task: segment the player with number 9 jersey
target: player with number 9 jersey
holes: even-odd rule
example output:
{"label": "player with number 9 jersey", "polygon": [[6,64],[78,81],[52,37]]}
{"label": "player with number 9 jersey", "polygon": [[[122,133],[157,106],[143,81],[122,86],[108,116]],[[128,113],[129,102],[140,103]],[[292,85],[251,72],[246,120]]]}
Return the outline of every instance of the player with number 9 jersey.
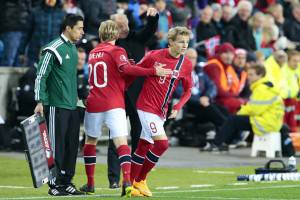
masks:
{"label": "player with number 9 jersey", "polygon": [[131,182],[133,182],[133,187],[145,196],[153,196],[146,182],[147,175],[156,164],[159,159],[168,148],[168,140],[164,128],[164,124],[166,117],[168,104],[172,97],[172,95],[178,84],[181,80],[184,90],[184,92],[177,104],[173,106],[171,113],[169,118],[175,118],[178,112],[191,96],[191,89],[193,84],[192,79],[192,63],[184,55],[189,43],[191,32],[185,27],[174,27],[168,31],[168,36],[169,48],[152,51],[143,58],[138,65],[141,66],[155,68],[156,65],[165,65],[165,69],[169,69],[173,72],[171,76],[161,77],[146,77],[144,83],[141,93],[137,102],[137,108],[140,121],[142,126],[142,130],[138,146],[131,159]]}

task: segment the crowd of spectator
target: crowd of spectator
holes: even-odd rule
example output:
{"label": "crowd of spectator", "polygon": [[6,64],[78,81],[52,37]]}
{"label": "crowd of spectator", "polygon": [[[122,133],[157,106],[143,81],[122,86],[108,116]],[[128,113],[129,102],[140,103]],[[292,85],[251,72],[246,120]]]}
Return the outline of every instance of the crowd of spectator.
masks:
{"label": "crowd of spectator", "polygon": [[[41,48],[55,38],[60,33],[60,25],[66,13],[74,13],[82,15],[84,19],[85,37],[77,44],[86,54],[99,43],[98,36],[98,29],[101,22],[110,18],[113,14],[122,13],[127,16],[130,30],[141,30],[145,25],[147,7],[155,7],[159,13],[158,27],[154,36],[148,39],[146,50],[164,48],[168,46],[167,35],[168,30],[176,25],[183,25],[192,30],[193,35],[187,55],[192,61],[195,67],[193,76],[195,84],[190,101],[187,105],[187,112],[191,112],[201,118],[202,113],[211,113],[211,120],[219,129],[228,116],[236,114],[241,107],[248,102],[251,94],[246,68],[254,64],[264,65],[266,69],[266,76],[280,92],[280,97],[284,100],[285,108],[284,120],[293,132],[297,131],[297,114],[299,93],[300,59],[300,4],[298,0],[150,0],[34,0],[6,0],[0,6],[0,66],[22,66],[33,67],[38,60]],[[80,74],[87,78],[87,68],[80,69]]]}

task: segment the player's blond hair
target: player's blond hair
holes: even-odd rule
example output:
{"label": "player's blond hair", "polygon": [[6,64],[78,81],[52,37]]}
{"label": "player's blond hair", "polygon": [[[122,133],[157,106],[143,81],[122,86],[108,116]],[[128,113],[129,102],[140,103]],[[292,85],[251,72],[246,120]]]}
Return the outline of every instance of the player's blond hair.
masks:
{"label": "player's blond hair", "polygon": [[191,37],[191,32],[188,28],[181,26],[177,26],[173,28],[168,31],[168,40],[170,40],[175,41],[178,35],[188,36]]}
{"label": "player's blond hair", "polygon": [[119,35],[119,29],[117,23],[112,20],[106,20],[101,23],[98,32],[99,32],[99,36],[102,41],[112,41],[118,39]]}

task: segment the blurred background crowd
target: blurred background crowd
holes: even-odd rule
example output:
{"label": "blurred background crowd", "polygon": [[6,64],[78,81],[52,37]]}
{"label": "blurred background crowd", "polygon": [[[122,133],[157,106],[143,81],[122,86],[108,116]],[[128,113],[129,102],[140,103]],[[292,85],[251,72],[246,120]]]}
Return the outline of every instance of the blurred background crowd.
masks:
{"label": "blurred background crowd", "polygon": [[[181,119],[166,124],[168,131],[184,145],[199,146],[203,150],[211,150],[211,145],[207,141],[214,138],[215,134],[229,117],[236,114],[242,105],[247,103],[251,94],[246,68],[254,63],[263,64],[266,69],[266,77],[278,88],[285,105],[284,113],[285,132],[297,132],[297,128],[300,123],[300,105],[299,101],[300,75],[299,65],[300,61],[300,4],[298,0],[104,0],[5,0],[0,5],[0,67],[30,67],[19,83],[18,91],[12,95],[9,109],[14,110],[16,114],[6,121],[12,124],[16,121],[17,116],[28,116],[32,114],[35,105],[34,96],[35,65],[38,61],[41,48],[59,35],[61,22],[67,13],[75,13],[84,16],[85,35],[77,45],[79,58],[78,67],[78,87],[79,95],[85,95],[87,91],[88,68],[87,63],[87,56],[90,50],[99,43],[98,34],[98,29],[101,22],[110,18],[111,14],[122,13],[127,16],[130,30],[141,30],[147,23],[146,11],[150,7],[156,8],[160,14],[156,34],[147,40],[146,51],[168,47],[167,33],[170,28],[178,25],[185,26],[192,30],[193,35],[186,55],[194,65],[192,97],[184,108]],[[224,142],[234,147],[246,145],[245,139],[252,140],[247,131],[243,131]],[[174,102],[181,92],[179,88],[174,98]],[[177,140],[169,140],[175,144]]]}

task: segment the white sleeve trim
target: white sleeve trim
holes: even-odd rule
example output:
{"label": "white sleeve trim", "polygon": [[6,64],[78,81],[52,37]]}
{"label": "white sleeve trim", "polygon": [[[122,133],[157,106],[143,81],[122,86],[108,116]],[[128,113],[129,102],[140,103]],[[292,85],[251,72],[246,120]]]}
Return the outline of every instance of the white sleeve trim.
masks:
{"label": "white sleeve trim", "polygon": [[52,47],[47,47],[43,50],[46,51],[44,50],[49,50],[54,53],[60,64],[61,66],[62,62],[62,57],[61,57],[56,49]]}

